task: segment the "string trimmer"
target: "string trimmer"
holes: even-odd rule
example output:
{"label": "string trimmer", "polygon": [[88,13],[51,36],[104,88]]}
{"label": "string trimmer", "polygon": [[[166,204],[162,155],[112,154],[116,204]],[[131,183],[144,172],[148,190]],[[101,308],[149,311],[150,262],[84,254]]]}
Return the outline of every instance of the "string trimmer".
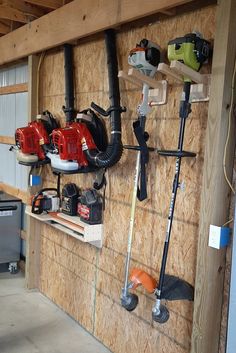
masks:
{"label": "string trimmer", "polygon": [[[134,227],[134,223],[136,204],[137,197],[141,201],[147,198],[146,183],[146,173],[145,168],[148,161],[148,153],[149,151],[146,142],[148,138],[148,134],[145,130],[146,115],[150,112],[151,109],[148,103],[149,84],[148,86],[145,82],[142,89],[142,101],[137,110],[138,114],[138,119],[133,124],[134,133],[139,145],[136,162],[134,184],[132,198],[130,221],[128,237],[127,253],[126,257],[124,289],[122,289],[121,302],[122,306],[127,310],[130,311],[134,310],[138,303],[138,299],[137,295],[129,292],[129,283],[128,283],[130,263],[132,243]],[[157,70],[157,67],[160,61],[161,52],[159,46],[145,39],[143,39],[135,48],[131,50],[128,59],[129,64],[137,69],[146,76],[153,77]]]}
{"label": "string trimmer", "polygon": [[[152,311],[153,320],[159,323],[165,323],[169,318],[169,312],[166,306],[161,303],[162,299],[169,300],[193,300],[194,294],[194,288],[187,282],[177,277],[165,274],[170,239],[174,214],[176,198],[178,189],[181,185],[179,180],[182,157],[196,157],[195,153],[184,151],[183,146],[185,127],[186,120],[191,111],[190,94],[191,84],[191,80],[185,77],[184,84],[179,113],[180,121],[178,144],[177,150],[167,150],[158,152],[160,155],[168,157],[176,157],[175,171],[168,217],[166,236],[164,246],[160,273],[158,282],[151,276],[144,271],[137,269],[133,269],[130,279],[129,288],[136,289],[139,285],[143,285],[149,293],[154,293],[156,297],[156,301]],[[198,35],[194,33],[192,33],[168,42],[168,58],[170,61],[175,60],[179,60],[189,67],[197,71],[200,69],[202,63],[208,58],[209,52],[209,43]],[[136,305],[133,305],[132,310],[136,307],[138,300],[136,297]]]}

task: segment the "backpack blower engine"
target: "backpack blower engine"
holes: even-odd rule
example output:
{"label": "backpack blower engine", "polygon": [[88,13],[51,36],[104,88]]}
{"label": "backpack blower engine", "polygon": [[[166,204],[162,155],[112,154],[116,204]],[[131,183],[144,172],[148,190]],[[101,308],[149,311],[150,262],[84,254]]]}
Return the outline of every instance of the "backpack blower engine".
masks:
{"label": "backpack blower engine", "polygon": [[90,166],[83,149],[87,149],[91,151],[105,151],[107,147],[107,134],[102,120],[90,109],[89,109],[77,114],[76,121],[69,122],[66,127],[53,130],[52,135],[52,140],[54,148],[52,152],[47,153],[47,155],[50,159],[53,170],[57,172],[69,173],[73,173],[80,170],[84,172],[95,170],[96,168]]}
{"label": "backpack blower engine", "polygon": [[58,124],[55,119],[50,112],[46,111],[41,115],[37,116],[36,120],[29,123],[27,127],[17,128],[15,134],[16,147],[12,146],[10,150],[17,149],[16,155],[19,163],[28,166],[42,165],[50,162],[46,155],[47,151],[51,148],[51,141],[50,134],[52,133],[53,129],[58,127]]}

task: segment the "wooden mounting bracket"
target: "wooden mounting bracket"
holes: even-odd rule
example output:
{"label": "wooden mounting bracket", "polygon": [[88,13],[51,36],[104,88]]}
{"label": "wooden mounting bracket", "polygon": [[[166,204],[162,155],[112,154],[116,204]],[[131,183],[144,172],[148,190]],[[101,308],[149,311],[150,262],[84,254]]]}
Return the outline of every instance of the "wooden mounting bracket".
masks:
{"label": "wooden mounting bracket", "polygon": [[187,77],[196,83],[191,85],[191,102],[209,101],[210,75],[204,74],[199,73],[178,61],[172,61],[169,66],[164,63],[160,63],[158,67],[157,71],[162,73],[172,78],[178,82],[183,82],[184,77]]}
{"label": "wooden mounting bracket", "polygon": [[123,71],[119,71],[118,76],[120,78],[140,87],[142,87],[144,83],[148,85],[151,89],[149,91],[149,96],[151,100],[152,105],[159,105],[166,104],[167,92],[167,81],[165,80],[161,80],[159,81],[153,78],[147,76],[143,74],[139,71],[133,68],[130,68],[127,73]]}

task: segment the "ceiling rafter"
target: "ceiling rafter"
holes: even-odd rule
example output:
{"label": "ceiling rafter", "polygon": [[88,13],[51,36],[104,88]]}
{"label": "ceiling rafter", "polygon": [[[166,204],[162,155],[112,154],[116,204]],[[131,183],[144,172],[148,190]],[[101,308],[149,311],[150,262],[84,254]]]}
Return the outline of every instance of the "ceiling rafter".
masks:
{"label": "ceiling rafter", "polygon": [[[38,7],[27,3],[23,0],[0,0],[0,4],[9,7],[16,9],[22,12],[26,15],[28,15],[31,17],[38,18],[44,15],[47,11]],[[0,19],[1,17],[1,12],[0,14]]]}
{"label": "ceiling rafter", "polygon": [[43,7],[45,7],[54,10],[62,6],[66,3],[66,1],[60,0],[25,0],[25,2],[36,5]]}
{"label": "ceiling rafter", "polygon": [[72,1],[73,0],[0,0],[0,36],[4,35],[20,27],[21,26],[41,17],[58,8]]}
{"label": "ceiling rafter", "polygon": [[3,34],[1,35],[9,33],[11,29],[10,26],[9,26],[4,23],[0,21],[0,34]]}
{"label": "ceiling rafter", "polygon": [[5,25],[10,27],[11,21],[9,20],[0,18],[0,22],[4,24],[5,24]]}
{"label": "ceiling rafter", "polygon": [[6,5],[0,5],[0,18],[6,19],[18,22],[25,23],[29,22],[29,17],[26,15],[21,11],[17,9],[10,7]]}

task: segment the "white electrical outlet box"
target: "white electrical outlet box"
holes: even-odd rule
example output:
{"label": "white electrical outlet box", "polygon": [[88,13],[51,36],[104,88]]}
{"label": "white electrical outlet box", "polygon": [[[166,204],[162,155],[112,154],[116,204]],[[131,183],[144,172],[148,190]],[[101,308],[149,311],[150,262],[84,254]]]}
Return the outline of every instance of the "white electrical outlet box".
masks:
{"label": "white electrical outlet box", "polygon": [[220,249],[228,245],[229,244],[230,236],[230,229],[227,227],[221,227],[213,225],[210,225],[209,234],[209,240],[208,245],[211,247],[218,249]]}

